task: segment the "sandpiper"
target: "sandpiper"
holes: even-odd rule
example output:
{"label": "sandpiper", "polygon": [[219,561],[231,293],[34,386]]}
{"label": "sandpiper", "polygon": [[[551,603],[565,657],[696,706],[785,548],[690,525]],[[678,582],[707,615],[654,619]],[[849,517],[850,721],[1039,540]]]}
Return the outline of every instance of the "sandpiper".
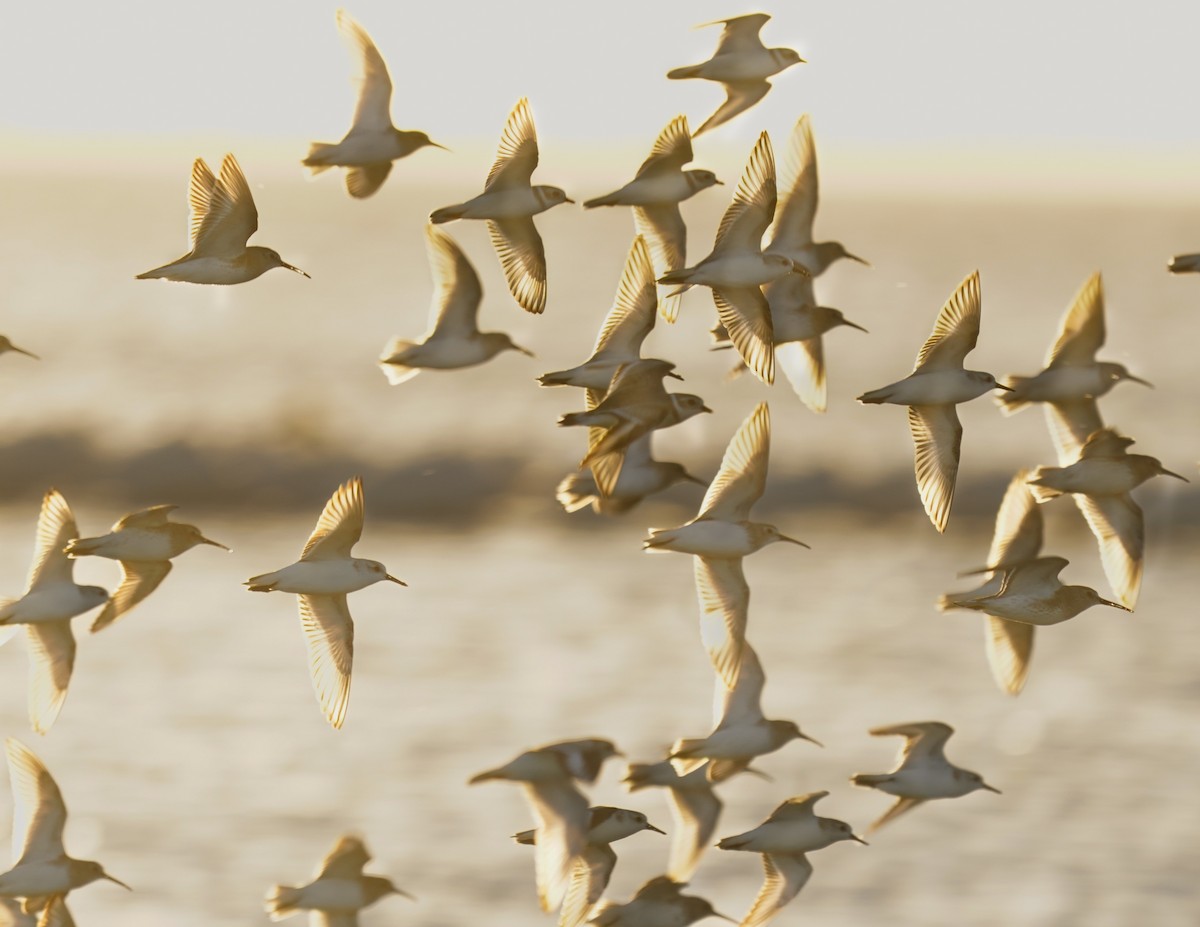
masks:
{"label": "sandpiper", "polygon": [[362,840],[353,836],[342,836],[319,865],[313,880],[306,885],[295,887],[275,885],[265,898],[265,909],[273,922],[303,911],[310,911],[312,924],[356,926],[358,911],[393,893],[411,899],[411,895],[395,886],[389,878],[363,874],[363,868],[371,858]]}

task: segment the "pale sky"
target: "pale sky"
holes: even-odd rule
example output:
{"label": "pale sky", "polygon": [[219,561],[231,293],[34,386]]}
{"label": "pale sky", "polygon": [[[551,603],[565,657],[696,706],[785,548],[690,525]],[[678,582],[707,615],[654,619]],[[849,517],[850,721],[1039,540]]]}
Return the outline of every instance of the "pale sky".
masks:
{"label": "pale sky", "polygon": [[[762,104],[702,140],[717,149],[746,151],[762,128],[783,135],[803,111],[812,113],[820,147],[877,160],[894,155],[917,164],[942,152],[986,158],[1058,159],[1061,173],[1092,170],[1129,175],[1137,158],[1155,157],[1185,178],[1200,155],[1200,123],[1188,104],[1200,77],[1200,4],[1187,1],[1113,5],[1084,0],[981,2],[951,0],[828,0],[777,4],[762,36],[767,44],[794,47],[810,62],[783,72]],[[353,104],[349,56],[334,27],[336,4],[306,0],[219,0],[202,4],[139,0],[105,3],[9,5],[0,37],[0,133],[20,141],[78,136],[97,146],[128,136],[153,140],[212,139],[212,154],[246,139],[285,143],[302,152],[310,140],[336,141],[348,126]],[[720,28],[692,29],[700,21],[755,10],[722,0],[610,0],[600,3],[357,0],[346,7],[373,36],[389,65],[396,87],[392,110],[398,127],[422,129],[459,151],[494,145],[509,108],[524,94],[532,103],[545,153],[549,138],[575,149],[644,149],[672,116],[684,111],[696,127],[723,99],[719,86],[705,81],[667,81],[668,68],[704,60],[712,51]]]}

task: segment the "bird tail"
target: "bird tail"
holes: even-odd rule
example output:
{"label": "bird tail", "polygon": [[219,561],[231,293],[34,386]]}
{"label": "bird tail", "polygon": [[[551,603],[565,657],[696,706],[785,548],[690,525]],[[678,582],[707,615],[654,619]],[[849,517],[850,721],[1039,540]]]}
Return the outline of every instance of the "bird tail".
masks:
{"label": "bird tail", "polygon": [[565,370],[547,373],[538,378],[540,385],[545,387],[549,387],[565,385],[570,385],[570,371]]}
{"label": "bird tail", "polygon": [[997,404],[1005,415],[1012,415],[1029,405],[1029,401],[1025,398],[1023,386],[1031,377],[1014,376],[1004,377],[1003,384],[1010,387],[1010,391],[1003,391],[998,395],[994,397]]}
{"label": "bird tail", "polygon": [[561,416],[557,423],[560,426],[585,426],[593,424],[590,420],[591,412],[579,412],[567,413]]}
{"label": "bird tail", "polygon": [[[0,598],[0,624],[8,622],[13,615],[14,610],[13,607],[17,600],[6,598]],[[4,632],[0,632],[1,637]],[[3,640],[7,640],[6,636]]]}
{"label": "bird tail", "polygon": [[301,910],[297,905],[301,894],[299,888],[276,885],[269,892],[265,900],[265,910],[273,921],[281,920]]}
{"label": "bird tail", "polygon": [[1034,472],[1033,479],[1027,482],[1030,492],[1037,503],[1043,503],[1063,495],[1062,491],[1044,483],[1045,478],[1053,474],[1056,475],[1062,472],[1061,468],[1038,466]]}
{"label": "bird tail", "polygon": [[[76,538],[69,541],[64,549],[66,554],[70,557],[75,557],[92,554],[98,548],[100,539],[98,538]],[[147,278],[154,275],[155,271],[150,271],[145,274],[139,275],[139,279]]]}
{"label": "bird tail", "polygon": [[699,76],[701,65],[693,65],[672,69],[666,74],[667,78],[673,80],[687,79]]}
{"label": "bird tail", "polygon": [[864,787],[875,787],[888,781],[892,778],[891,774],[856,774],[851,777],[852,784]]}
{"label": "bird tail", "polygon": [[863,394],[857,397],[857,401],[866,404],[879,404],[887,402],[891,392],[890,387],[883,387]]}
{"label": "bird tail", "polygon": [[679,268],[669,271],[660,277],[657,282],[661,284],[673,285],[684,285],[685,289],[690,288],[690,285],[686,283],[692,269],[688,268]]}
{"label": "bird tail", "polygon": [[720,840],[716,846],[720,849],[729,850],[737,850],[742,848],[746,842],[745,835],[739,835],[737,836],[724,838]]}
{"label": "bird tail", "polygon": [[567,475],[556,487],[556,499],[566,512],[572,513],[586,507],[597,499],[597,488],[591,475],[585,471],[581,471]]}
{"label": "bird tail", "polygon": [[334,166],[326,160],[338,145],[326,143],[315,142],[310,145],[309,153],[301,163],[311,169],[313,175],[318,174]]}
{"label": "bird tail", "polygon": [[603,206],[619,205],[618,201],[619,197],[614,192],[610,194],[596,198],[591,199],[583,202],[583,208],[588,209]]}
{"label": "bird tail", "polygon": [[273,572],[252,577],[243,583],[248,587],[248,591],[257,592],[268,592],[273,591],[277,582],[277,574]]}
{"label": "bird tail", "polygon": [[456,205],[440,208],[430,214],[430,221],[434,224],[440,224],[456,220],[462,218],[464,212],[464,208],[463,204],[456,204]]}
{"label": "bird tail", "polygon": [[936,606],[940,612],[963,607],[962,603],[969,598],[966,594],[962,594],[951,593],[939,596]]}
{"label": "bird tail", "polygon": [[696,751],[702,751],[707,738],[699,738],[689,739],[685,738],[676,741],[670,754],[670,758],[672,765],[679,776],[685,776],[699,768],[707,762],[707,758],[696,755]]}
{"label": "bird tail", "polygon": [[649,537],[643,540],[643,550],[651,552],[659,552],[663,549],[675,539],[675,534],[673,529],[649,529],[650,533]]}
{"label": "bird tail", "polygon": [[535,834],[535,830],[526,830],[512,835],[514,840],[519,844],[524,845],[535,845],[536,841]]}

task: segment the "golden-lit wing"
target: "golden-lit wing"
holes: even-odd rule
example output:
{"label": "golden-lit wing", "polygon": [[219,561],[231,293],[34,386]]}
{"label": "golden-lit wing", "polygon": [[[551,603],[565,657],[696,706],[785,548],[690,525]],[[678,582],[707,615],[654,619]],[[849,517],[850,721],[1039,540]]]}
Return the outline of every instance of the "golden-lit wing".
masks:
{"label": "golden-lit wing", "polygon": [[46,734],[55,721],[65,700],[75,660],[76,643],[69,620],[59,621],[40,621],[25,625],[29,652],[30,669],[29,674],[28,699],[29,718],[35,733]]}
{"label": "golden-lit wing", "polygon": [[525,187],[530,187],[531,176],[538,163],[538,147],[535,127],[528,99],[522,97],[510,113],[505,125],[495,160],[485,183],[485,191]]}
{"label": "golden-lit wing", "polygon": [[353,547],[361,537],[364,520],[364,498],[361,478],[354,477],[339,487],[326,504],[315,528],[305,545],[300,557],[301,561],[340,559],[350,558]]}
{"label": "golden-lit wing", "polygon": [[697,595],[700,607],[700,623],[701,639],[710,658],[713,668],[723,685],[731,689],[737,684],[740,673],[744,648],[750,590],[744,576],[741,559],[719,559],[694,556],[694,567]]}
{"label": "golden-lit wing", "polygon": [[751,508],[761,497],[765,489],[770,449],[770,414],[767,402],[760,402],[743,422],[728,444],[718,473],[710,485],[703,500],[698,518],[708,518],[726,521],[743,521],[748,519]]}
{"label": "golden-lit wing", "polygon": [[[665,204],[637,206],[632,209],[637,234],[646,240],[653,263],[655,279],[685,266],[687,232],[678,204]],[[672,286],[662,286],[659,309],[666,322],[674,323],[683,294],[669,296],[676,288]]]}
{"label": "golden-lit wing", "polygon": [[1096,402],[1092,397],[1065,401],[1043,403],[1049,431],[1058,456],[1059,465],[1064,467],[1076,462],[1083,447],[1090,435],[1104,426]]}
{"label": "golden-lit wing", "polygon": [[717,731],[741,724],[754,724],[762,722],[761,698],[765,683],[765,673],[753,647],[747,641],[742,648],[741,668],[736,685],[730,689],[718,680],[714,690],[714,724]]}
{"label": "golden-lit wing", "polygon": [[217,179],[203,159],[198,157],[193,164],[189,188],[189,247],[194,249],[198,243],[200,232],[206,220],[217,185]]}
{"label": "golden-lit wing", "polygon": [[704,770],[700,769],[692,774],[692,778],[699,778],[700,785],[685,787],[673,787],[669,789],[670,805],[675,823],[673,830],[668,871],[669,876],[676,881],[685,882],[692,877],[702,855],[711,843],[723,805],[707,781]]}
{"label": "golden-lit wing", "polygon": [[608,884],[617,860],[616,854],[608,844],[588,844],[574,864],[570,882],[563,901],[559,921],[559,927],[576,927],[586,921]]}
{"label": "golden-lit wing", "polygon": [[53,488],[44,495],[38,522],[33,564],[28,577],[27,592],[40,586],[58,583],[71,583],[73,579],[73,564],[64,551],[69,541],[79,537],[74,517],[63,495]]}
{"label": "golden-lit wing", "polygon": [[361,199],[373,195],[382,185],[389,175],[393,165],[391,161],[383,161],[365,165],[354,166],[347,169],[345,180],[348,193],[353,197]]}
{"label": "golden-lit wing", "polygon": [[520,306],[528,312],[539,314],[545,310],[547,290],[546,262],[543,242],[534,224],[532,217],[525,216],[488,221],[492,242],[501,263],[510,293]]}
{"label": "golden-lit wing", "polygon": [[[193,205],[194,251],[204,256],[237,257],[244,252],[247,240],[258,229],[258,215],[248,183],[235,157],[227,153],[223,159],[219,178],[208,188],[208,196],[202,215],[197,223],[196,191],[199,185],[193,182]],[[208,171],[202,161],[198,160],[194,169]]]}
{"label": "golden-lit wing", "polygon": [[775,345],[774,350],[777,365],[781,368],[797,396],[812,412],[825,413],[827,406],[827,381],[822,336],[818,335],[812,338]]}
{"label": "golden-lit wing", "polygon": [[8,738],[5,743],[14,804],[12,831],[12,857],[16,864],[56,860],[65,855],[62,838],[67,815],[67,810],[59,788],[45,766],[35,754],[14,738]]}
{"label": "golden-lit wing", "polygon": [[1145,538],[1144,516],[1141,509],[1128,494],[1095,497],[1075,492],[1073,496],[1096,539],[1107,579],[1120,603],[1131,609],[1136,605],[1142,579]]}
{"label": "golden-lit wing", "polygon": [[887,823],[898,817],[922,803],[925,799],[909,798],[898,798],[896,802],[879,818],[870,825],[867,831],[869,835]]}
{"label": "golden-lit wing", "polygon": [[768,14],[754,13],[723,20],[718,20],[702,24],[699,28],[719,24],[725,26],[713,57],[728,54],[736,54],[755,51],[763,48],[759,35],[760,30],[771,18]]}
{"label": "golden-lit wing", "polygon": [[360,922],[356,912],[334,912],[311,910],[309,914],[310,927],[359,927]]}
{"label": "golden-lit wing", "polygon": [[466,338],[478,333],[477,321],[478,310],[482,297],[482,288],[478,275],[462,250],[454,240],[437,226],[426,224],[427,252],[435,284],[430,313],[430,333]]}
{"label": "golden-lit wing", "polygon": [[322,860],[314,874],[314,879],[330,878],[351,880],[361,878],[364,867],[371,857],[362,840],[356,836],[347,835],[339,838],[331,850]]}
{"label": "golden-lit wing", "polygon": [[964,280],[941,309],[932,332],[920,350],[913,372],[961,368],[967,354],[974,349],[978,338],[981,312],[981,295],[978,271],[974,271]]}
{"label": "golden-lit wing", "polygon": [[937,531],[944,532],[952,506],[959,463],[962,429],[954,405],[950,404],[908,406],[908,417],[915,449],[915,472],[917,486],[926,512]]}
{"label": "golden-lit wing", "polygon": [[91,626],[91,631],[95,633],[112,624],[151,594],[162,582],[172,569],[172,563],[166,559],[161,561],[121,561],[122,579],[120,584]]}
{"label": "golden-lit wing", "polygon": [[1051,368],[1094,364],[1096,354],[1105,339],[1104,295],[1101,275],[1097,271],[1083,285],[1065,314],[1061,323],[1059,333],[1046,358],[1046,367]]}
{"label": "golden-lit wing", "polygon": [[1009,484],[998,511],[993,536],[986,563],[987,567],[1007,567],[1036,558],[1043,542],[1043,520],[1041,510],[1028,487],[1029,471],[1021,468],[1015,475]]}
{"label": "golden-lit wing", "polygon": [[985,614],[986,620],[985,629],[986,651],[992,674],[999,687],[1007,693],[1014,696],[1020,693],[1025,684],[1033,649],[1035,626]]}
{"label": "golden-lit wing", "polygon": [[770,384],[774,383],[775,354],[772,322],[767,301],[760,287],[750,286],[743,288],[732,288],[724,287],[712,289],[713,299],[718,315],[738,353],[749,369],[764,383]]}
{"label": "golden-lit wing", "polygon": [[715,238],[713,253],[727,251],[760,253],[764,233],[774,216],[776,205],[776,171],[772,147],[768,134],[762,131],[746,164],[732,202],[724,213]]}
{"label": "golden-lit wing", "polygon": [[951,726],[942,722],[912,722],[873,728],[868,731],[873,736],[903,736],[906,740],[899,753],[899,763],[904,764],[914,760],[919,762],[931,758],[944,760],[944,745],[954,732]]}
{"label": "golden-lit wing", "polygon": [[353,657],[353,643],[354,629],[345,594],[331,595],[299,595],[300,614],[309,654],[309,664],[314,690],[325,717],[334,729],[342,727],[348,705]]}
{"label": "golden-lit wing", "polygon": [[693,160],[693,150],[686,116],[679,114],[662,131],[657,138],[648,156],[639,168],[636,177],[642,178],[672,175],[682,170],[685,165]]}
{"label": "golden-lit wing", "polygon": [[587,800],[564,773],[563,778],[522,783],[527,798],[536,818],[535,857],[535,870],[539,901],[543,911],[551,911],[561,904],[570,884],[575,864],[586,847],[586,835],[590,818]]}
{"label": "golden-lit wing", "polygon": [[693,134],[694,138],[711,129],[726,123],[750,108],[765,96],[771,90],[771,85],[765,80],[744,80],[740,81],[725,82],[726,99],[718,108]]}
{"label": "golden-lit wing", "polygon": [[816,153],[808,114],[803,114],[793,130],[785,162],[779,200],[771,232],[769,250],[787,254],[804,249],[813,242],[813,226],[818,205],[819,187]]}
{"label": "golden-lit wing", "polygon": [[830,794],[827,790],[821,790],[793,797],[780,804],[771,814],[764,823],[780,821],[811,820],[816,817],[815,808],[816,803]]}
{"label": "golden-lit wing", "polygon": [[1099,429],[1088,436],[1080,450],[1079,459],[1122,457],[1126,456],[1127,448],[1135,443],[1133,439],[1120,435],[1115,428],[1108,427]]}
{"label": "golden-lit wing", "polygon": [[799,893],[813,873],[813,868],[804,854],[762,854],[764,869],[764,881],[749,911],[738,927],[761,927],[767,923],[790,901]]}
{"label": "golden-lit wing", "polygon": [[168,514],[177,509],[177,505],[167,504],[154,506],[124,516],[113,525],[111,530],[115,532],[127,528],[149,528],[158,527],[168,524]]}
{"label": "golden-lit wing", "polygon": [[621,275],[613,305],[606,317],[595,343],[593,354],[609,350],[623,357],[638,357],[645,338],[654,327],[657,308],[656,280],[645,240],[640,235],[634,239]]}
{"label": "golden-lit wing", "polygon": [[358,68],[359,94],[352,122],[352,131],[383,132],[392,128],[390,106],[393,86],[389,73],[381,54],[368,34],[345,10],[339,9],[336,17],[339,31],[349,46]]}

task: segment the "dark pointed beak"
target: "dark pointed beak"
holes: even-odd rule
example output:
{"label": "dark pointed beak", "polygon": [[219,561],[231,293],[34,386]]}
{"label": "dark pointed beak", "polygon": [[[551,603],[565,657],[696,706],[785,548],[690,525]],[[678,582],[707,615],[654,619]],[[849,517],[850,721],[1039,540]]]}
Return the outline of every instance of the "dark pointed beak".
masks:
{"label": "dark pointed beak", "polygon": [[647,822],[646,829],[665,835],[667,832]]}
{"label": "dark pointed beak", "polygon": [[219,542],[200,536],[200,543],[218,547],[227,551],[231,551],[231,548]]}
{"label": "dark pointed beak", "polygon": [[514,343],[510,342],[512,349],[532,358],[536,358],[536,355],[530,350]]}
{"label": "dark pointed beak", "polygon": [[714,182],[717,185],[725,185],[725,183],[719,179],[715,179]]}
{"label": "dark pointed beak", "polygon": [[734,918],[715,911],[711,911],[710,916],[718,918],[723,919],[730,922],[736,924],[740,922]]}
{"label": "dark pointed beak", "polygon": [[127,884],[112,876],[105,872],[103,872],[102,877],[124,888],[129,891],[133,891],[133,889]]}
{"label": "dark pointed beak", "polygon": [[567,196],[564,200],[565,203],[575,204],[576,201],[568,197]]}
{"label": "dark pointed beak", "polygon": [[431,140],[427,142],[429,146],[436,147],[440,149],[448,152],[452,152],[452,150],[445,146]]}
{"label": "dark pointed beak", "polygon": [[389,574],[385,574],[385,580],[407,587],[408,585],[407,583]]}
{"label": "dark pointed beak", "polygon": [[992,792],[996,794],[1003,794],[1000,790],[986,783],[982,783],[981,786],[982,789]]}
{"label": "dark pointed beak", "polygon": [[803,733],[800,733],[799,738],[810,742],[819,747],[824,748],[824,744],[812,737]]}
{"label": "dark pointed beak", "polygon": [[417,899],[411,894],[392,885],[391,892],[393,894],[399,895],[415,902]]}
{"label": "dark pointed beak", "polygon": [[1014,388],[997,382],[993,388],[1004,391],[1014,391]]}
{"label": "dark pointed beak", "polygon": [[1124,378],[1153,389],[1154,385],[1146,380],[1128,373],[1128,375]]}
{"label": "dark pointed beak", "polygon": [[311,279],[311,277],[308,273],[297,267],[289,264],[285,262],[281,262],[281,266],[287,269],[297,273],[307,278]]}
{"label": "dark pointed beak", "polygon": [[792,543],[807,549],[811,550],[811,546],[806,543],[794,538],[780,534],[778,537],[780,541]]}
{"label": "dark pointed beak", "polygon": [[1186,478],[1179,474],[1172,471],[1166,470],[1165,468],[1160,470],[1160,474],[1176,478],[1185,482],[1191,482]]}
{"label": "dark pointed beak", "polygon": [[868,329],[851,321],[843,319],[842,325],[850,327],[865,333],[869,333]]}
{"label": "dark pointed beak", "polygon": [[1133,609],[1124,605],[1106,599],[1100,598],[1098,600],[1098,604],[1106,605],[1112,607],[1132,613]]}
{"label": "dark pointed beak", "polygon": [[869,846],[869,843],[859,836],[852,833],[850,839],[851,839],[865,846]]}
{"label": "dark pointed beak", "polygon": [[689,473],[684,471],[681,478],[684,480],[698,485],[705,486],[709,485],[708,482]]}
{"label": "dark pointed beak", "polygon": [[670,371],[665,374],[665,376],[676,379],[680,381],[684,381],[684,378],[679,374],[673,371]]}
{"label": "dark pointed beak", "polygon": [[865,266],[871,267],[870,262],[859,256],[845,251],[844,257],[851,260],[859,263]]}
{"label": "dark pointed beak", "polygon": [[713,411],[712,409],[706,406],[702,406],[701,408],[701,412],[708,413],[712,413]]}
{"label": "dark pointed beak", "polygon": [[40,357],[33,353],[10,343],[9,348],[13,351],[20,353],[31,358],[40,360]]}

